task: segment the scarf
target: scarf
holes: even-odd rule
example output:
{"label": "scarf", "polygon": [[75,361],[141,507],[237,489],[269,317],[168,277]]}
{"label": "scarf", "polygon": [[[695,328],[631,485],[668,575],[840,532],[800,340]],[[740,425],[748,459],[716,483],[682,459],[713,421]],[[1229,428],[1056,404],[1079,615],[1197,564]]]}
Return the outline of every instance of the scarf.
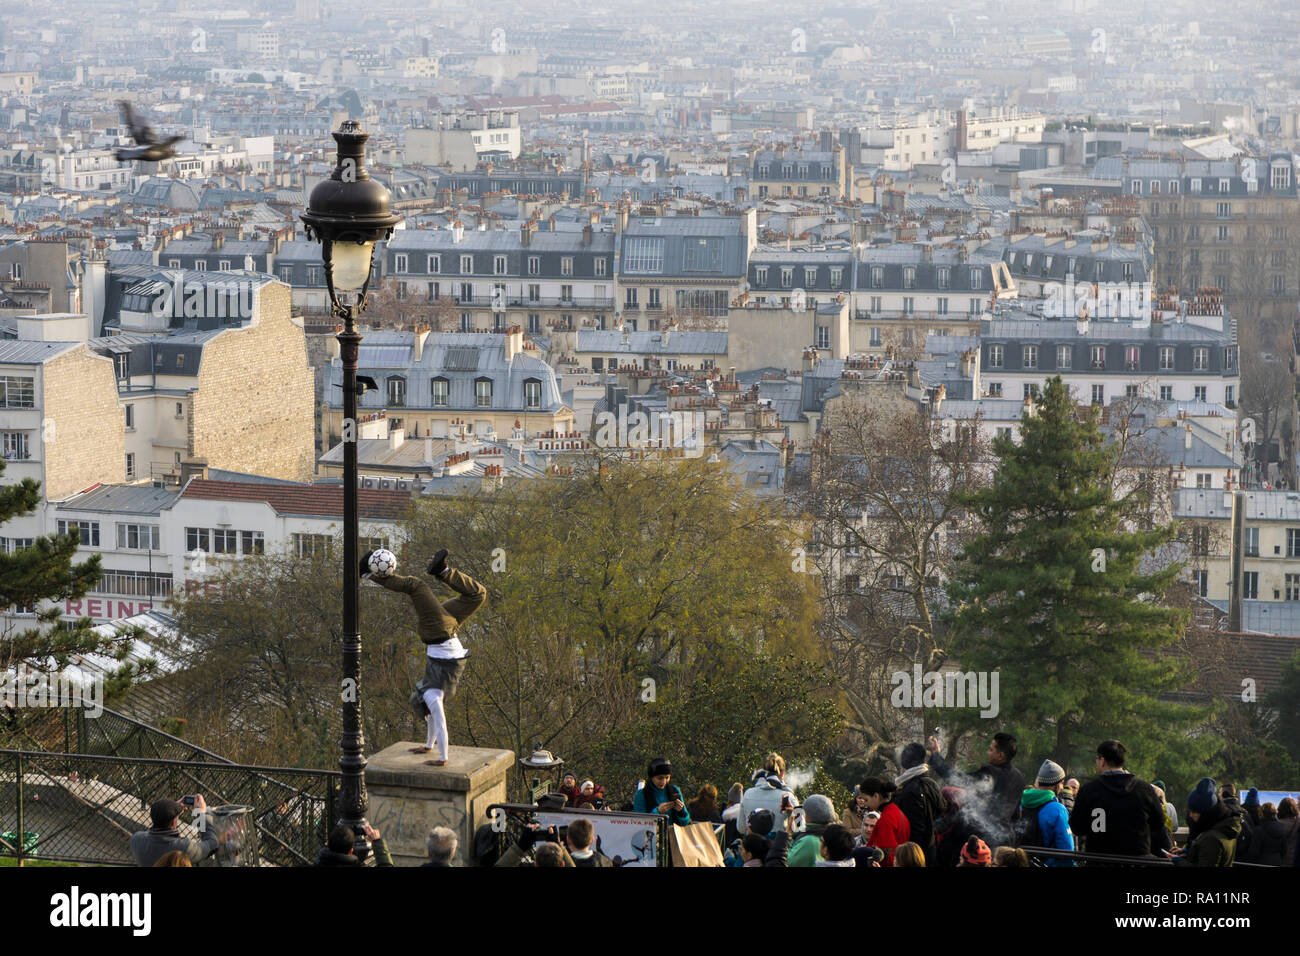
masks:
{"label": "scarf", "polygon": [[923,763],[910,769],[906,770],[895,779],[895,785],[900,788],[907,782],[928,773],[928,766]]}

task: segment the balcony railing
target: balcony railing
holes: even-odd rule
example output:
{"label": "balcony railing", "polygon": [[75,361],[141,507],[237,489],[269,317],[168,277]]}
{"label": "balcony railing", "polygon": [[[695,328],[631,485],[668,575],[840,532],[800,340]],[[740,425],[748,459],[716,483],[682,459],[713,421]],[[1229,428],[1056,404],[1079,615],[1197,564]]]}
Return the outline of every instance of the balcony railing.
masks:
{"label": "balcony railing", "polygon": [[[515,294],[507,294],[504,298],[504,307],[511,309],[545,308],[570,309],[613,310],[616,302],[612,297],[604,298],[581,298],[541,297],[533,299]],[[497,298],[493,295],[468,297],[456,295],[451,297],[456,304],[464,306],[493,308],[497,302]]]}

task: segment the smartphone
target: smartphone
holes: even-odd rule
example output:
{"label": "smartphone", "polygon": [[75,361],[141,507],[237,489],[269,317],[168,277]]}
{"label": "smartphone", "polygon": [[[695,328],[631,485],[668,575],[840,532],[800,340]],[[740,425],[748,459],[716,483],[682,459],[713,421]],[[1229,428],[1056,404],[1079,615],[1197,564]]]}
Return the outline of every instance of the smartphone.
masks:
{"label": "smartphone", "polygon": [[187,795],[183,797],[181,802],[185,805],[192,808],[195,804],[195,795]]}

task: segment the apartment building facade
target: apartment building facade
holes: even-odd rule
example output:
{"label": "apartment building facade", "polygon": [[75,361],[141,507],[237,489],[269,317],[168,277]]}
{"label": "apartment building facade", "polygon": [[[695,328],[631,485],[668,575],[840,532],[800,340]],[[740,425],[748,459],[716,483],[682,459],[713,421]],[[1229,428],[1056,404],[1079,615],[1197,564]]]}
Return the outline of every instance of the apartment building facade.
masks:
{"label": "apartment building facade", "polygon": [[[489,438],[512,435],[516,421],[529,437],[538,432],[572,430],[574,412],[562,401],[553,369],[526,342],[518,326],[500,333],[369,332],[360,349],[359,373],[374,378],[380,389],[366,392],[359,400],[360,414],[384,413],[390,429],[401,428],[409,438],[448,438],[460,433]],[[342,364],[336,357],[325,370],[323,403],[321,408],[322,448],[329,449],[343,439]]]}
{"label": "apartment building facade", "polygon": [[415,304],[449,298],[455,303],[459,331],[498,330],[518,325],[530,334],[541,334],[552,328],[605,327],[611,325],[616,306],[616,236],[587,225],[579,232],[542,229],[532,220],[515,230],[465,230],[459,222],[444,230],[399,230],[383,250],[387,281],[400,299]]}
{"label": "apartment building facade", "polygon": [[1118,157],[1100,161],[1122,172],[1125,191],[1138,197],[1157,246],[1161,281],[1186,291],[1211,286],[1222,290],[1228,309],[1248,323],[1262,316],[1290,325],[1300,293],[1300,254],[1295,247],[1300,235],[1300,198],[1292,155],[1281,152],[1258,158],[1246,157],[1235,160],[1128,160]]}

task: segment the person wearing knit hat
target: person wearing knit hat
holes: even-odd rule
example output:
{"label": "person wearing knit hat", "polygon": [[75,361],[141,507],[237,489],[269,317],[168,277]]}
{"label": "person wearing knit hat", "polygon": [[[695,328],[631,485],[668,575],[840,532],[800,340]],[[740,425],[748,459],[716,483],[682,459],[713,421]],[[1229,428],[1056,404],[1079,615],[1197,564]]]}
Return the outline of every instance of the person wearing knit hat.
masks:
{"label": "person wearing knit hat", "polygon": [[665,758],[655,758],[649,764],[646,776],[641,787],[635,793],[633,799],[633,811],[640,813],[658,813],[666,816],[675,824],[683,826],[689,825],[692,821],[680,788],[671,782],[673,770],[671,763]]}
{"label": "person wearing knit hat", "polygon": [[1187,847],[1171,854],[1176,864],[1199,867],[1227,867],[1233,865],[1242,826],[1240,809],[1227,804],[1219,797],[1216,781],[1206,776],[1200,780],[1187,798],[1189,830]]}
{"label": "person wearing knit hat", "polygon": [[1044,787],[1056,784],[1063,784],[1065,773],[1062,767],[1049,759],[1045,759],[1041,765],[1036,776],[1035,787]]}
{"label": "person wearing knit hat", "polygon": [[958,866],[989,867],[991,863],[991,854],[989,848],[979,837],[971,835],[961,850]]}
{"label": "person wearing knit hat", "polygon": [[[1021,798],[1021,817],[1016,823],[1016,844],[1023,846],[1038,846],[1070,851],[1075,848],[1067,811],[1057,798],[1064,785],[1065,773],[1061,766],[1049,759],[1042,762],[1037,774],[1034,787],[1025,789]],[[1051,867],[1066,867],[1075,865],[1071,859],[1049,858],[1044,864]]]}
{"label": "person wearing knit hat", "polygon": [[729,846],[742,839],[745,831],[745,822],[739,818],[741,800],[744,792],[743,784],[736,782],[730,787],[727,795],[725,807],[722,811],[721,816],[725,825],[724,834],[725,843]]}
{"label": "person wearing knit hat", "polygon": [[805,826],[803,832],[797,834],[788,854],[788,867],[814,867],[818,864],[821,838],[828,828],[839,822],[831,800],[824,795],[812,794],[803,803]]}

